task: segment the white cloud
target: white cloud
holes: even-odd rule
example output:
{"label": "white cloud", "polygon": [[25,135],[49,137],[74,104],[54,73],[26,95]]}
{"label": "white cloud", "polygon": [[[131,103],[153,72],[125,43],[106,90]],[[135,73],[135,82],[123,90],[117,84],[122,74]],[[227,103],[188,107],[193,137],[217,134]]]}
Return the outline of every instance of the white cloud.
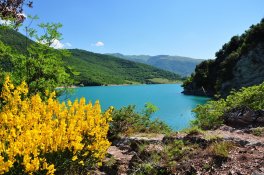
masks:
{"label": "white cloud", "polygon": [[104,43],[100,41],[99,41],[95,43],[95,46],[100,47],[104,46]]}
{"label": "white cloud", "polygon": [[64,44],[58,40],[56,38],[51,45],[51,47],[55,48],[56,49],[60,49],[64,48],[65,44]]}
{"label": "white cloud", "polygon": [[[68,42],[64,43],[63,44],[60,40],[56,39],[55,39],[51,45],[49,46],[54,48],[57,49],[61,49],[68,48],[72,46],[72,44]],[[42,44],[47,44],[47,42],[45,41],[35,41]]]}
{"label": "white cloud", "polygon": [[[61,49],[68,48],[72,46],[72,44],[68,42],[64,43],[63,44],[60,40],[56,39],[55,39],[51,45],[49,46],[54,48],[57,49]],[[38,43],[46,44],[46,42],[42,41]]]}
{"label": "white cloud", "polygon": [[17,15],[22,16],[25,18],[27,18],[27,15],[24,13],[20,13]]}
{"label": "white cloud", "polygon": [[65,44],[66,47],[71,47],[73,45],[71,43],[67,42]]}
{"label": "white cloud", "polygon": [[3,25],[10,25],[11,23],[11,21],[9,20],[2,20],[0,17],[0,24]]}

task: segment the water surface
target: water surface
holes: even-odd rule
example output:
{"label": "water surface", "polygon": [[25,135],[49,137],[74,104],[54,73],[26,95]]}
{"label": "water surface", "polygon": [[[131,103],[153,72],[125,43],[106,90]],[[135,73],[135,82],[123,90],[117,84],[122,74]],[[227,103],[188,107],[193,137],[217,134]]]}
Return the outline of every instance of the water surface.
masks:
{"label": "water surface", "polygon": [[[77,98],[85,97],[87,101],[92,101],[93,103],[97,100],[99,100],[103,110],[104,110],[112,106],[119,109],[120,108],[132,104],[136,105],[138,111],[142,110],[147,102],[150,102],[160,109],[153,115],[153,118],[159,118],[171,126],[175,130],[179,130],[185,128],[189,125],[190,120],[194,119],[194,114],[190,111],[198,104],[204,104],[208,99],[208,98],[193,96],[188,96],[181,93],[183,89],[180,84],[160,84],[158,85],[144,85],[122,86],[106,86],[86,87],[74,88],[75,92],[71,95],[70,95],[69,99],[73,100]],[[65,95],[59,98],[65,101]]]}

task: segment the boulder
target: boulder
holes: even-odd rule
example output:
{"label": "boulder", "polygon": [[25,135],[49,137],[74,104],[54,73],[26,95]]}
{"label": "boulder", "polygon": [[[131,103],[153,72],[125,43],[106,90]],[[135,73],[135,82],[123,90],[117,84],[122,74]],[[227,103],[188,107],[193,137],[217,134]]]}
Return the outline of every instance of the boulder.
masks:
{"label": "boulder", "polygon": [[236,128],[247,128],[256,127],[260,127],[264,126],[264,110],[253,110],[249,108],[244,106],[245,107],[241,107],[235,108],[224,114],[223,118],[226,125]]}

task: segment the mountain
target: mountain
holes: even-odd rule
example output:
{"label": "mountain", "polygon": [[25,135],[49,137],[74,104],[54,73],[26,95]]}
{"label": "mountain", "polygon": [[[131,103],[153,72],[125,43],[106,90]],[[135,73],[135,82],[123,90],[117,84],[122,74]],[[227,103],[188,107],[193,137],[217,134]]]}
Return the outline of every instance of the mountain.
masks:
{"label": "mountain", "polygon": [[264,20],[263,18],[259,24],[253,25],[240,36],[236,36],[232,37],[230,41],[222,46],[222,47],[215,55],[216,59],[212,60],[208,60],[204,61],[196,67],[195,72],[189,79],[185,81],[183,85],[185,94],[200,95],[205,95],[209,96],[220,95],[221,97],[225,97],[229,94],[232,89],[237,90],[241,88],[259,84],[264,81]]}
{"label": "mountain", "polygon": [[[71,56],[63,59],[66,68],[71,71],[76,85],[82,84],[83,85],[98,85],[121,84],[158,83],[175,82],[180,79],[179,75],[153,67],[148,65],[127,60],[107,55],[94,53],[83,50],[77,49],[71,49],[67,51],[69,51]],[[34,41],[28,39],[23,35],[13,30],[7,29],[0,29],[0,41],[9,46],[15,51],[22,54],[26,53],[27,46],[34,43]]]}
{"label": "mountain", "polygon": [[152,57],[148,55],[124,55],[120,53],[114,53],[112,54],[107,54],[110,55],[120,58],[128,60],[137,62],[144,63],[146,64],[148,59]]}
{"label": "mountain", "polygon": [[201,59],[197,59],[186,57],[179,56],[159,55],[155,56],[143,55],[124,55],[119,53],[115,53],[113,54],[109,54],[117,57],[129,60],[143,63],[165,70],[173,72],[180,75],[184,77],[186,76],[190,76],[194,71],[196,66],[197,65],[203,61],[205,61]]}

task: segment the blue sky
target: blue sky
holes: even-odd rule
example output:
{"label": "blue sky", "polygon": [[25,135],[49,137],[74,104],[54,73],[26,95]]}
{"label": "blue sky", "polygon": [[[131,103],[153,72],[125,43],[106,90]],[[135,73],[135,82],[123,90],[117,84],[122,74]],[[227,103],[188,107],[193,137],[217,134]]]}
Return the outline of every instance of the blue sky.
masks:
{"label": "blue sky", "polygon": [[164,54],[185,56],[204,59],[213,58],[216,51],[218,51],[224,43],[228,42],[231,37],[242,33],[252,25],[258,23],[264,16],[264,0],[77,0],[73,1],[67,0],[34,0],[33,9],[26,9],[25,14],[38,15],[40,19],[34,23],[47,22],[59,22],[63,24],[61,31],[64,39],[60,42],[67,48],[78,48],[99,53],[143,54],[154,55]]}

